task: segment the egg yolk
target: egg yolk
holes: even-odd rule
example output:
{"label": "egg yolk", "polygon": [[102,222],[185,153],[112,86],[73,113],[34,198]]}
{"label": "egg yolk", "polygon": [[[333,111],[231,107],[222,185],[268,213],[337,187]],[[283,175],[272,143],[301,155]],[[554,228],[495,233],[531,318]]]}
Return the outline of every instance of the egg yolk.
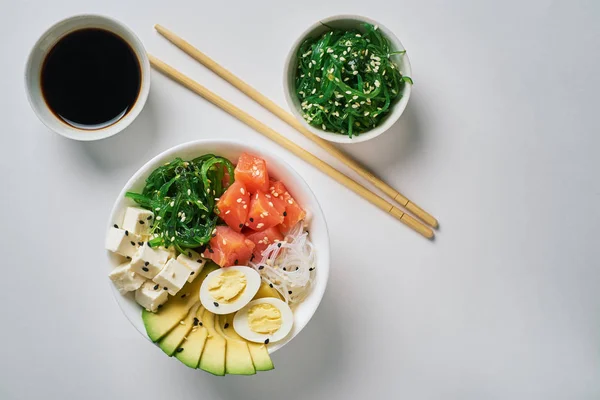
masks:
{"label": "egg yolk", "polygon": [[280,329],[283,323],[280,310],[274,305],[267,303],[253,305],[248,313],[248,324],[251,330],[257,333],[264,334],[272,334]]}
{"label": "egg yolk", "polygon": [[219,303],[228,304],[234,302],[244,292],[247,283],[245,274],[238,270],[228,270],[224,268],[226,270],[211,280],[208,285],[208,290],[211,296]]}

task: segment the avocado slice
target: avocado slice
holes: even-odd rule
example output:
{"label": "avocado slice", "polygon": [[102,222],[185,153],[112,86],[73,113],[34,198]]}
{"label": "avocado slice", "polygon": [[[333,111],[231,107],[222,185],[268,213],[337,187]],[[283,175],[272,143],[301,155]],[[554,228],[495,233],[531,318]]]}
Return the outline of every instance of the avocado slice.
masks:
{"label": "avocado slice", "polygon": [[[197,368],[202,353],[207,339],[208,333],[207,329],[200,324],[196,325],[193,324],[193,317],[192,320],[192,329],[183,343],[182,342],[175,351],[175,355],[182,363],[191,368]],[[201,305],[194,316],[199,320],[197,321],[202,321],[203,315],[205,313],[209,313]]]}
{"label": "avocado slice", "polygon": [[167,355],[172,356],[188,334],[193,329],[193,322],[200,304],[201,303],[196,303],[190,310],[187,316],[184,320],[184,324],[178,324],[165,336],[158,342],[159,346]]}
{"label": "avocado slice", "polygon": [[203,281],[209,273],[219,268],[217,265],[211,262],[205,266],[197,278],[192,283],[186,283],[180,293],[191,295],[182,298],[178,295],[171,298],[165,304],[158,312],[154,313],[148,311],[144,309],[142,312],[142,317],[147,334],[152,341],[156,342],[166,335],[170,331],[186,316],[191,308],[195,303],[200,301],[199,296],[200,287]]}
{"label": "avocado slice", "polygon": [[248,346],[246,341],[233,338],[228,335],[228,331],[233,331],[233,325],[227,323],[222,316],[215,316],[215,329],[217,333],[224,337],[227,343],[225,359],[226,373],[238,375],[254,375],[256,372]]}
{"label": "avocado slice", "polygon": [[266,283],[262,281],[258,291],[257,292],[253,299],[254,300],[262,298],[271,297],[283,300],[283,299],[279,293],[276,289],[271,287]]}
{"label": "avocado slice", "polygon": [[256,371],[268,371],[274,369],[274,366],[268,352],[267,345],[260,343],[256,343],[247,341],[237,334],[233,328],[233,320],[234,314],[220,316],[220,323],[223,327],[227,322],[229,325],[228,329],[222,329],[226,336],[229,338],[246,342]]}
{"label": "avocado slice", "polygon": [[212,374],[221,376],[225,374],[225,359],[227,343],[225,339],[217,333],[214,326],[216,316],[208,311],[206,311],[201,318],[204,326],[208,332],[208,336],[199,364],[199,368]]}

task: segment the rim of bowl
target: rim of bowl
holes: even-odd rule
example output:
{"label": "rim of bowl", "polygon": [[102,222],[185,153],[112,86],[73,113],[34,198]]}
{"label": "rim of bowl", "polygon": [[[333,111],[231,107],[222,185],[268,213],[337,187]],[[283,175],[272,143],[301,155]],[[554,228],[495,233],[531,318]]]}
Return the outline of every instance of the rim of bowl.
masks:
{"label": "rim of bowl", "polygon": [[[232,145],[239,146],[254,150],[255,149],[263,155],[275,159],[286,168],[291,175],[305,187],[305,191],[315,204],[315,209],[309,211],[314,215],[319,214],[323,222],[326,267],[319,265],[319,277],[323,282],[319,291],[310,293],[316,295],[314,307],[307,312],[308,316],[304,324],[299,325],[295,335],[288,339],[284,338],[267,349],[271,355],[292,341],[295,337],[299,335],[312,319],[323,299],[328,283],[331,263],[329,230],[325,216],[318,199],[305,179],[289,164],[283,158],[276,155],[271,151],[261,149],[237,140],[227,139],[201,139],[183,143],[172,147],[154,156],[140,167],[128,180],[119,193],[111,209],[105,230],[108,231],[113,225],[112,220],[114,215],[119,211],[120,203],[128,189],[143,175],[148,172],[150,166],[162,159],[193,146],[204,145],[221,145],[225,146]],[[109,279],[109,284],[114,298],[122,313],[134,328],[146,339],[151,341],[145,332],[140,331],[123,307],[123,297]],[[110,251],[105,251],[110,263]],[[139,318],[141,319],[141,310],[140,306]],[[313,286],[312,290],[317,289]]]}
{"label": "rim of bowl", "polygon": [[[301,124],[312,133],[321,138],[332,142],[343,143],[360,143],[374,138],[380,135],[389,129],[399,118],[403,113],[408,103],[412,90],[412,84],[408,84],[404,86],[403,97],[394,105],[392,110],[379,126],[351,138],[345,135],[321,130],[307,123],[298,109],[292,94],[292,88],[290,75],[294,72],[296,64],[295,59],[298,49],[305,39],[311,35],[317,28],[321,28],[325,24],[341,20],[354,20],[361,23],[365,22],[378,27],[389,41],[393,50],[405,50],[404,46],[395,34],[384,25],[370,18],[358,15],[350,14],[340,14],[321,19],[313,24],[304,31],[300,35],[293,44],[285,60],[283,82],[286,101],[292,113]],[[407,52],[402,56],[403,62],[403,66],[402,74],[412,77],[412,70],[409,58]]]}
{"label": "rim of bowl", "polygon": [[[104,139],[115,135],[123,131],[138,117],[145,105],[149,94],[151,83],[151,70],[148,56],[142,42],[132,29],[117,19],[100,14],[80,14],[64,18],[53,24],[42,33],[31,48],[25,66],[24,82],[28,101],[37,118],[50,130],[64,137],[79,141],[92,141]],[[130,46],[136,55],[140,64],[141,81],[138,96],[133,107],[126,115],[116,122],[106,127],[93,130],[82,130],[71,127],[65,124],[62,129],[58,129],[50,123],[41,113],[34,101],[31,87],[29,82],[31,73],[41,73],[42,64],[39,69],[32,70],[32,64],[36,51],[54,31],[60,29],[62,25],[81,20],[92,20],[88,28],[95,28],[95,21],[101,21],[117,27],[127,33],[129,37],[123,38]],[[62,35],[47,48],[50,49],[63,37],[74,30],[70,30]],[[105,28],[113,33],[120,36],[114,29]],[[76,29],[84,29],[87,27],[83,26]],[[58,120],[53,114],[52,117]]]}

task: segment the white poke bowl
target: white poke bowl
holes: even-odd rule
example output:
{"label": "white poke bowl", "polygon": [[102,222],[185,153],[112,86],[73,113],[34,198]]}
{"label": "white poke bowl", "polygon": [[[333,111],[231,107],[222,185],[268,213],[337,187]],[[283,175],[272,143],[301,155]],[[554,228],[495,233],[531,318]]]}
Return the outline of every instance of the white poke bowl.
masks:
{"label": "white poke bowl", "polygon": [[[314,194],[303,178],[278,156],[264,150],[233,140],[210,139],[185,143],[166,150],[149,161],[138,170],[129,180],[119,194],[112,209],[106,228],[107,233],[113,224],[121,224],[126,208],[136,204],[130,199],[125,197],[125,193],[129,191],[139,192],[143,189],[146,179],[154,169],[176,158],[191,159],[207,153],[223,156],[235,162],[242,152],[248,152],[266,159],[269,175],[283,182],[288,190],[302,207],[306,210],[309,221],[308,227],[311,240],[316,248],[316,274],[314,284],[307,298],[294,309],[294,326],[286,338],[268,346],[269,353],[273,353],[284,346],[300,333],[310,320],[318,307],[324,294],[328,279],[330,263],[328,231],[324,215]],[[122,296],[107,277],[115,298],[126,317],[139,332],[149,340],[142,319],[142,307],[135,302],[132,292]],[[121,258],[108,251],[108,266],[107,273],[122,262]]]}
{"label": "white poke bowl", "polygon": [[[284,70],[283,81],[285,98],[292,113],[307,130],[323,139],[333,142],[342,143],[360,143],[375,138],[389,129],[399,118],[403,113],[409,100],[412,88],[412,84],[406,84],[400,93],[402,97],[390,107],[390,112],[382,122],[374,128],[351,138],[344,134],[340,134],[323,130],[311,125],[304,119],[300,100],[296,97],[295,81],[297,66],[297,56],[298,50],[304,41],[309,38],[315,38],[329,31],[331,27],[339,29],[356,29],[364,33],[363,23],[367,23],[377,27],[388,40],[392,51],[401,51],[406,49],[394,33],[380,23],[369,18],[356,15],[336,15],[316,22],[300,35],[291,47],[284,64]],[[396,54],[389,58],[395,63],[402,75],[412,77],[411,65],[407,54],[400,55]]]}

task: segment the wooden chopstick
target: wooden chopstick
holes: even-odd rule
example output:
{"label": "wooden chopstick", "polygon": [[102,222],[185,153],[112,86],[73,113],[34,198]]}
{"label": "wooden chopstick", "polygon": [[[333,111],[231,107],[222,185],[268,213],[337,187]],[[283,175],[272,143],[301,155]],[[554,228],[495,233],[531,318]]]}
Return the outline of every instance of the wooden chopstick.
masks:
{"label": "wooden chopstick", "polygon": [[433,228],[438,228],[438,221],[431,215],[370,172],[329,142],[315,135],[291,114],[219,64],[186,41],[161,25],[157,24],[153,27],[164,37],[193,58],[228,82],[312,141],[317,144],[371,183],[392,199],[414,215]]}
{"label": "wooden chopstick", "polygon": [[325,173],[379,208],[393,216],[414,230],[427,238],[433,238],[434,234],[433,230],[408,214],[402,211],[337,170],[283,136],[242,110],[225,100],[190,78],[153,56],[148,54],[151,65],[160,72],[178,83],[209,101],[252,128],[267,137]]}

